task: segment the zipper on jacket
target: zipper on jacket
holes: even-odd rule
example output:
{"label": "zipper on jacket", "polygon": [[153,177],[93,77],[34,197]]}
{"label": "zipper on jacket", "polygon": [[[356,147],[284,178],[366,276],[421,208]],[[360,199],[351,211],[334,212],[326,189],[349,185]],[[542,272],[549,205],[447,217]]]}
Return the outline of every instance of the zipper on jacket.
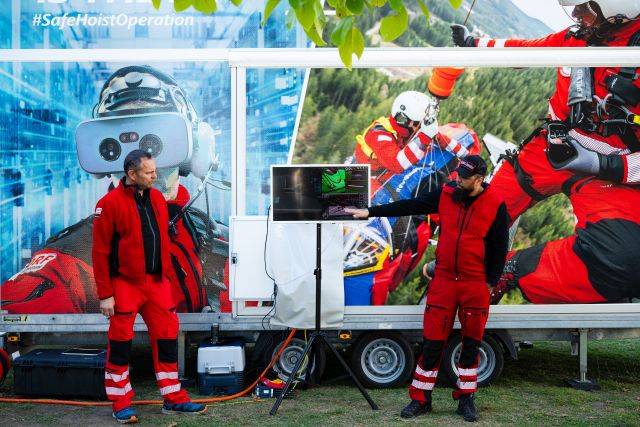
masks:
{"label": "zipper on jacket", "polygon": [[[459,279],[458,264],[458,260],[459,246],[461,237],[463,230],[463,228],[467,214],[468,211],[466,207],[464,209],[464,214],[462,218],[462,221],[459,226],[459,234],[456,243],[456,247],[454,261],[454,265],[456,281]],[[464,208],[460,208],[461,211]],[[459,210],[459,214],[460,216],[460,212]]]}
{"label": "zipper on jacket", "polygon": [[151,231],[153,238],[153,244],[152,259],[153,261],[152,270],[153,272],[156,268],[155,261],[156,263],[156,234],[151,221],[147,207],[143,205],[144,201],[143,203],[142,201],[141,206],[144,211],[147,218],[149,224],[149,228]]}

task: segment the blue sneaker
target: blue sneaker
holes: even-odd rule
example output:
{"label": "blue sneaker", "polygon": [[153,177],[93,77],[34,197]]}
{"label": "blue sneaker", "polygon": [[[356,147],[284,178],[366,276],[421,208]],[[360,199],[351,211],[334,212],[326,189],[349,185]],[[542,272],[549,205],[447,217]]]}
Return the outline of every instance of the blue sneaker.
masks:
{"label": "blue sneaker", "polygon": [[130,424],[137,423],[138,421],[137,415],[131,406],[130,406],[116,412],[113,412],[113,416],[119,423],[124,424]]}
{"label": "blue sneaker", "polygon": [[202,404],[197,404],[192,402],[188,402],[177,404],[171,404],[166,402],[163,404],[162,413],[165,414],[201,414],[206,413],[207,409],[206,405]]}

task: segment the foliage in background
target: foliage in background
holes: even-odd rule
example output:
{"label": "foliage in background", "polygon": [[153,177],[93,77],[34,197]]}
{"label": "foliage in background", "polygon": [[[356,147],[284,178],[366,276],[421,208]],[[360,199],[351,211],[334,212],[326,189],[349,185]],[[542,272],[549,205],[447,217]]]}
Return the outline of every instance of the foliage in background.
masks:
{"label": "foliage in background", "polygon": [[[380,22],[379,33],[383,40],[389,42],[394,40],[404,33],[408,26],[409,20],[409,13],[406,5],[415,3],[409,0],[326,0],[323,7],[320,0],[288,0],[290,8],[286,22],[290,30],[295,22],[299,23],[311,41],[317,46],[325,46],[327,38],[324,31],[327,20],[325,10],[334,11],[339,21],[332,29],[329,39],[333,45],[337,46],[342,61],[350,69],[354,53],[359,59],[364,51],[365,43],[362,28],[356,18],[373,14],[377,11],[383,9],[387,12]],[[174,0],[174,9],[179,12],[191,7],[205,14],[211,14],[217,12],[217,0]],[[263,15],[263,25],[281,0],[267,0]],[[428,19],[429,13],[423,0],[415,0],[423,19]],[[449,5],[456,9],[462,4],[462,0],[448,0]],[[156,9],[160,7],[162,0],[153,0],[153,4]],[[230,0],[234,5],[239,6],[244,0]]]}

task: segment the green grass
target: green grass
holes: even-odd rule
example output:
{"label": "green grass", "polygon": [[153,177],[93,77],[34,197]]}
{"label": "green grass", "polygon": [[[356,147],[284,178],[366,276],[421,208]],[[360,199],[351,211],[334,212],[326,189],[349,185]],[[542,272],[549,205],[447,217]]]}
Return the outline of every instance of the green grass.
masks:
{"label": "green grass", "polygon": [[[493,426],[499,425],[536,426],[640,426],[640,339],[613,341],[593,341],[589,343],[589,377],[596,379],[602,386],[602,391],[586,392],[564,387],[563,379],[578,377],[578,358],[570,356],[569,343],[545,342],[535,344],[534,348],[521,350],[518,361],[507,361],[503,374],[495,383],[478,391],[476,403],[480,412],[480,420],[476,425]],[[275,417],[268,415],[274,400],[255,400],[243,398],[230,402],[210,405],[208,414],[201,416],[167,416],[160,414],[159,406],[136,406],[142,425],[183,426],[222,425],[226,427],[254,425],[259,426],[345,426],[432,425],[440,426],[467,425],[455,413],[456,403],[452,400],[449,387],[440,383],[434,392],[434,413],[407,422],[399,417],[399,411],[409,402],[406,388],[369,391],[381,410],[372,411],[356,387],[345,380],[298,392],[298,398],[285,400]],[[80,407],[0,403],[1,425],[85,425],[111,423],[109,407]],[[131,375],[137,399],[159,399],[154,382],[148,353],[137,351],[134,360],[135,366]],[[11,397],[12,378],[11,374],[0,390],[2,397]],[[342,375],[340,366],[328,366],[328,377]],[[194,387],[189,389],[193,398],[199,398]]]}

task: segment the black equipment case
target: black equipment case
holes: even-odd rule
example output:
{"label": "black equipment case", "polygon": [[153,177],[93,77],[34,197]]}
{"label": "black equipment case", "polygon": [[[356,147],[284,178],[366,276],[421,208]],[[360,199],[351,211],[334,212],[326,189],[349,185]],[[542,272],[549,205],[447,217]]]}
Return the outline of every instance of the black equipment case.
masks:
{"label": "black equipment case", "polygon": [[76,348],[67,350],[55,349],[37,349],[19,357],[14,360],[14,390],[15,394],[46,396],[79,396],[106,399],[104,377],[107,350],[103,349],[85,349]]}

